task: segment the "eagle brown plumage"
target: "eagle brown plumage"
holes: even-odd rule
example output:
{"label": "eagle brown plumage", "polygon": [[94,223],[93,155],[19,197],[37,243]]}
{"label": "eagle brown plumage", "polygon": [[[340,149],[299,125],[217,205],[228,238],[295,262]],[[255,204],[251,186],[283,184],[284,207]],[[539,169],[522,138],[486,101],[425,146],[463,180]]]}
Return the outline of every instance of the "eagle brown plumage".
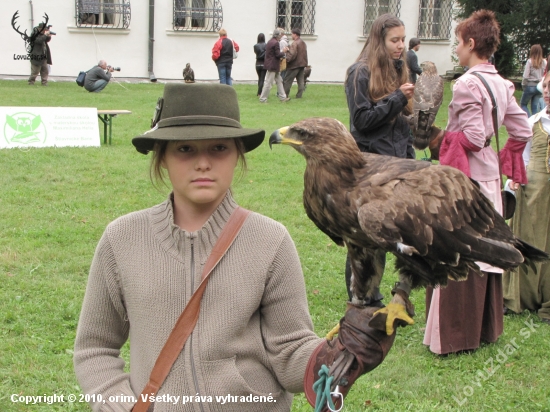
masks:
{"label": "eagle brown plumage", "polygon": [[447,279],[464,280],[470,271],[480,273],[477,260],[505,269],[515,268],[524,262],[548,259],[548,255],[517,238],[489,201],[466,175],[452,167],[435,165],[425,162],[360,152],[352,136],[341,122],[328,118],[309,118],[275,132],[271,135],[269,143],[289,144],[306,158],[303,200],[308,217],[338,245],[347,246],[351,258],[353,303],[363,304],[381,282],[384,268],[378,256],[386,252],[392,252],[396,257],[400,285],[382,317],[387,316],[387,333],[392,333],[394,317],[411,324],[413,311],[407,295],[412,287],[446,285]]}
{"label": "eagle brown plumage", "polygon": [[[420,150],[426,149],[431,141],[442,131],[434,125],[435,119],[443,100],[444,81],[438,74],[437,69],[434,63],[429,61],[421,62],[422,71],[423,70],[416,83],[413,98],[413,114],[409,117],[409,122],[413,136],[413,145],[415,149]],[[436,155],[431,157],[436,159]]]}
{"label": "eagle brown plumage", "polygon": [[183,71],[183,76],[185,83],[194,83],[195,81],[194,72],[190,65],[190,63],[187,63],[186,66]]}

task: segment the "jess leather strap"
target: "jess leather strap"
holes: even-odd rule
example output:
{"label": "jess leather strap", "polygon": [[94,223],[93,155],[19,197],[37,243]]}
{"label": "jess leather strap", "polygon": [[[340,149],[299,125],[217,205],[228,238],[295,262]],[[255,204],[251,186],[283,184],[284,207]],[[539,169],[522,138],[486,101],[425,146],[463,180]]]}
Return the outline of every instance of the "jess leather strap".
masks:
{"label": "jess leather strap", "polygon": [[146,412],[150,405],[149,397],[156,395],[170,371],[173,364],[178,357],[198,321],[201,299],[209,279],[209,275],[234,241],[250,212],[245,209],[238,207],[234,211],[223,229],[206,262],[201,278],[201,282],[181,314],[159,355],[152,370],[149,380],[132,411],[137,412]]}
{"label": "jess leather strap", "polygon": [[[502,169],[500,157],[499,137],[498,128],[498,108],[496,100],[494,96],[490,87],[484,77],[478,72],[472,72],[472,74],[478,77],[485,87],[490,97],[492,104],[492,116],[494,132],[496,138],[497,154],[498,159],[499,173],[501,185],[501,191],[504,186],[502,179]],[[486,142],[485,147],[490,146],[490,137]]]}

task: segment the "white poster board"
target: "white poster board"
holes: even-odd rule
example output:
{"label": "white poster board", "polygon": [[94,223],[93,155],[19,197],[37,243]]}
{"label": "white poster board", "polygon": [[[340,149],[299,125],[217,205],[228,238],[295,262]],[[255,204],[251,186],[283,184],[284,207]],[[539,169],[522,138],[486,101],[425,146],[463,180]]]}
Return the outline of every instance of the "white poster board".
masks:
{"label": "white poster board", "polygon": [[0,148],[52,147],[75,146],[100,146],[100,138],[98,125],[97,108],[51,107],[0,107]]}

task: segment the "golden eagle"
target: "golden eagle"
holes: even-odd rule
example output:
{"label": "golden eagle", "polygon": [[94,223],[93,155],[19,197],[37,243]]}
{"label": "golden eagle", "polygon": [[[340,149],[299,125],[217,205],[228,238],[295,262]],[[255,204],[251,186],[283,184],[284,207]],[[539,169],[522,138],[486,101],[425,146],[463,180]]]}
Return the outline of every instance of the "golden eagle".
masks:
{"label": "golden eagle", "polygon": [[408,298],[411,289],[416,287],[446,285],[447,279],[464,280],[471,270],[481,274],[475,261],[481,261],[505,269],[511,269],[525,262],[549,259],[548,255],[516,237],[489,201],[466,175],[452,167],[435,165],[425,162],[360,152],[352,136],[341,122],[328,118],[311,118],[277,130],[270,136],[269,145],[277,143],[290,145],[305,157],[307,163],[304,178],[303,201],[308,217],[337,244],[348,248],[351,260],[352,276],[351,283],[352,303],[363,304],[381,282],[384,268],[378,257],[389,251],[396,256],[396,266],[399,271],[399,284],[391,301],[371,322],[371,326],[393,333],[395,319],[398,324],[412,323],[413,308]]}

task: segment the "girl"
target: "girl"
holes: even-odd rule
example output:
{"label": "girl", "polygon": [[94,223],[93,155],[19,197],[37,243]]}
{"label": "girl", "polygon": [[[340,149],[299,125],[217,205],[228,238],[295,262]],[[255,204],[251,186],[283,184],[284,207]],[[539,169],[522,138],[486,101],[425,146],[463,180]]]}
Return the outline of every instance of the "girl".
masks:
{"label": "girl", "polygon": [[405,41],[405,28],[402,21],[390,14],[384,14],[375,20],[366,43],[356,61],[347,71],[345,88],[350,116],[350,129],[360,149],[365,152],[394,156],[402,158],[415,158],[408,122],[404,116],[413,113],[411,100],[414,93],[414,85],[409,82],[409,73],[404,59]]}
{"label": "girl", "polygon": [[264,63],[266,48],[265,36],[263,33],[259,33],[257,40],[257,44],[254,45],[254,50],[256,57],[256,64],[255,66],[258,77],[258,84],[257,97],[260,96],[263,89],[263,86],[267,70],[266,71],[264,67]]}
{"label": "girl", "polygon": [[[391,14],[384,14],[374,21],[365,45],[354,64],[347,69],[345,89],[350,116],[350,130],[360,150],[364,152],[414,159],[415,153],[412,144],[412,137],[409,124],[404,116],[412,114],[412,99],[414,92],[414,85],[409,82],[409,74],[405,60],[405,28],[403,22]],[[349,256],[346,262],[345,274],[349,297],[351,300],[350,284],[351,270]],[[378,291],[369,304],[381,305],[382,296]],[[380,254],[381,268],[385,266],[385,254]]]}
{"label": "girl", "polygon": [[[152,129],[132,141],[137,150],[145,154],[153,150],[151,174],[160,179],[165,170],[173,189],[167,200],[159,205],[121,217],[108,226],[98,245],[91,268],[76,337],[74,359],[76,375],[84,393],[92,395],[92,408],[97,411],[131,411],[145,389],[155,362],[173,327],[200,282],[202,269],[220,234],[237,205],[231,194],[230,186],[238,160],[244,164],[244,154],[260,145],[264,137],[264,130],[246,129],[240,125],[237,95],[233,88],[217,84],[173,84],[165,85],[164,96],[159,102]],[[366,326],[374,310],[350,306],[342,322],[344,333],[331,344],[313,334],[300,264],[292,239],[282,225],[262,215],[250,213],[234,241],[212,272],[201,300],[198,321],[157,394],[159,398],[154,407],[155,412],[209,410],[240,411],[290,411],[293,393],[305,391],[315,401],[312,385],[322,364],[350,354],[346,347],[358,348],[362,351],[342,377],[347,380],[340,389],[344,396],[357,377],[380,364],[395,338]],[[125,372],[119,349],[130,338],[130,373]],[[168,396],[192,397],[192,401],[167,402]],[[219,406],[218,400],[229,395],[245,402],[233,401]],[[246,402],[246,396],[263,397],[265,402]],[[350,323],[355,332],[348,332]]]}
{"label": "girl", "polygon": [[[549,111],[550,103],[550,72],[543,78],[543,97],[546,107],[540,112],[529,118],[529,123],[532,128],[533,141],[527,144],[523,155],[527,170],[528,184],[520,187],[517,192],[517,208],[512,220],[511,225],[515,235],[544,251],[550,252],[550,115]],[[536,263],[536,272],[531,268],[518,267],[515,271],[505,272],[503,276],[504,290],[504,301],[506,308],[514,312],[519,313],[526,309],[537,312],[540,319],[550,325],[550,263]]]}
{"label": "girl", "polygon": [[[482,193],[493,202],[494,208],[502,214],[500,174],[497,155],[490,145],[494,131],[491,109],[492,105],[489,93],[480,79],[473,74],[477,72],[486,80],[496,100],[498,111],[498,128],[504,123],[510,136],[500,154],[502,172],[510,178],[513,190],[526,180],[521,152],[532,134],[525,115],[516,103],[513,84],[499,76],[494,66],[487,61],[499,46],[500,27],[492,11],[479,10],[459,24],[456,29],[458,44],[456,51],[460,64],[471,68],[457,80],[453,90],[453,99],[449,105],[449,114],[445,137],[440,149],[440,163],[456,167],[478,182]],[[482,341],[495,342],[502,333],[503,323],[502,270],[478,262],[484,274],[483,278],[472,272],[464,282],[449,281],[447,288],[435,288],[432,295],[427,292],[427,322],[424,341],[433,353],[442,354],[477,349]]]}
{"label": "girl", "polygon": [[[543,58],[543,52],[541,47],[538,43],[531,47],[530,54],[530,58],[528,59],[524,70],[522,84],[523,91],[520,102],[520,106],[527,114],[529,116],[539,111],[539,103],[542,95],[537,89],[537,85],[541,80],[546,69],[547,62]],[[528,106],[529,102],[531,105],[531,112],[529,111]]]}

